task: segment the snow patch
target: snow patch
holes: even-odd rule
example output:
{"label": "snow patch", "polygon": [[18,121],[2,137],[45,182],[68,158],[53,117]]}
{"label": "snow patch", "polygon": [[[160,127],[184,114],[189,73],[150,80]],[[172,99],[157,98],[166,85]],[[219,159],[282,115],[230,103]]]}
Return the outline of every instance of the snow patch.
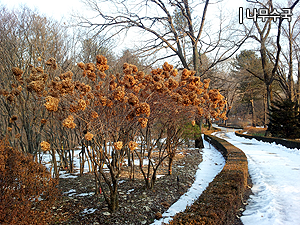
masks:
{"label": "snow patch", "polygon": [[163,223],[168,223],[174,217],[176,213],[181,212],[185,210],[187,206],[192,205],[195,200],[199,197],[209,184],[214,178],[223,168],[225,164],[225,161],[220,152],[213,147],[208,142],[204,141],[205,148],[201,151],[203,151],[203,161],[199,164],[198,169],[195,176],[195,180],[193,184],[188,191],[188,192],[181,196],[179,200],[172,205],[162,216],[161,220],[155,220],[153,225],[160,225]]}

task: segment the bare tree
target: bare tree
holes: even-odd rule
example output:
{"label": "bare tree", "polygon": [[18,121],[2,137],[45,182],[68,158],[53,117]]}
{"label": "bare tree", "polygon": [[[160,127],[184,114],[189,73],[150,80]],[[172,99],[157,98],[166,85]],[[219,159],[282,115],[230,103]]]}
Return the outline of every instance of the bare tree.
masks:
{"label": "bare tree", "polygon": [[300,19],[300,16],[294,13],[293,16],[294,20],[293,21],[289,21],[286,25],[282,27],[283,33],[283,37],[287,40],[288,46],[287,50],[285,52],[283,49],[282,54],[285,62],[286,62],[288,70],[288,74],[287,77],[285,71],[281,67],[278,73],[280,82],[283,87],[283,89],[286,93],[287,97],[293,101],[294,101],[295,97],[297,97],[295,87],[293,75],[294,69],[294,58],[298,59],[299,57],[297,39],[299,39],[300,31],[298,27]]}
{"label": "bare tree", "polygon": [[[230,25],[223,26],[223,18],[220,18],[220,23],[217,31],[207,31],[208,27],[205,28],[208,7],[212,2],[208,0],[202,2],[183,0],[185,1],[173,0],[169,1],[157,0],[140,1],[133,4],[130,0],[122,1],[115,0],[109,1],[83,0],[84,3],[97,13],[99,20],[85,18],[81,18],[79,25],[98,28],[100,32],[104,32],[111,31],[113,36],[123,31],[127,32],[131,29],[139,29],[145,40],[144,45],[138,50],[145,55],[152,55],[167,49],[167,55],[161,53],[162,56],[154,61],[162,60],[173,57],[177,57],[184,68],[195,70],[197,75],[200,76],[204,74],[218,63],[225,60],[233,55],[239,48],[246,38],[245,35],[238,39],[238,31],[233,29],[229,32]],[[201,70],[201,55],[214,52],[214,57],[210,64],[207,68]],[[201,17],[196,19],[192,13],[197,10],[202,10]],[[109,7],[102,7],[103,4]]]}
{"label": "bare tree", "polygon": [[[282,24],[284,20],[283,18],[279,18],[279,21],[277,27],[276,42],[275,40],[276,45],[276,49],[272,52],[266,48],[269,40],[272,26],[272,18],[270,17],[264,22],[259,22],[256,20],[254,20],[254,23],[257,33],[256,35],[254,34],[250,36],[259,42],[260,48],[260,53],[263,72],[263,77],[257,74],[250,70],[247,70],[253,75],[264,82],[266,87],[267,101],[267,109],[269,110],[271,105],[272,91],[271,89],[273,81],[275,80],[278,73],[278,67],[280,59],[281,49],[281,45],[280,40],[281,36]],[[261,1],[255,0],[256,1],[248,0],[248,2],[260,7],[268,9],[271,13],[274,9],[274,5],[272,0],[265,1]],[[289,7],[285,7],[291,10],[298,4],[299,0],[297,0]],[[267,65],[270,60],[274,64],[271,68]]]}
{"label": "bare tree", "polygon": [[[20,146],[23,151],[35,154],[39,147],[41,135],[41,130],[44,126],[40,122],[46,113],[41,104],[38,104],[38,97],[34,97],[29,90],[32,86],[31,82],[39,75],[44,74],[41,68],[45,66],[45,59],[51,56],[56,57],[59,62],[63,63],[66,58],[66,53],[67,49],[65,43],[66,34],[58,23],[41,16],[36,12],[24,7],[10,11],[3,6],[0,10],[0,20],[3,25],[0,29],[0,72],[1,80],[0,85],[1,93],[0,97],[1,105],[0,110],[1,116],[0,123],[0,127],[2,134],[6,133],[8,129],[12,129],[10,136],[16,135],[20,136],[18,141],[15,140],[12,144]],[[14,76],[11,69],[17,65],[24,73],[23,78],[19,72]],[[33,68],[41,66],[38,72]],[[10,120],[13,117],[18,119],[14,121]]]}

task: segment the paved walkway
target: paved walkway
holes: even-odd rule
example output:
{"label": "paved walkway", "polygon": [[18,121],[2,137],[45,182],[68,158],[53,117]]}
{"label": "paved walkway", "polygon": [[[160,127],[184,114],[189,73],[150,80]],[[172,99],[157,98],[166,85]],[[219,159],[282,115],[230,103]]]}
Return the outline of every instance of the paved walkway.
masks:
{"label": "paved walkway", "polygon": [[213,133],[218,137],[222,138],[239,148],[247,155],[249,171],[253,184],[252,192],[255,194],[250,196],[249,203],[246,208],[241,219],[244,225],[300,225],[300,150],[296,149],[289,149],[280,145],[266,143],[239,137],[234,134],[233,129],[222,128],[222,132]]}

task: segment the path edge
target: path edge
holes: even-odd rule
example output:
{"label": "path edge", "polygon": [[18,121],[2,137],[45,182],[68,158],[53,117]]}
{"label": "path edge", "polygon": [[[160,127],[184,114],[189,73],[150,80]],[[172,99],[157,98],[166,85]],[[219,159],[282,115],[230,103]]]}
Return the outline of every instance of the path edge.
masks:
{"label": "path edge", "polygon": [[280,138],[270,137],[266,137],[256,136],[248,134],[243,134],[242,131],[236,131],[235,134],[240,137],[243,137],[249,139],[253,139],[253,138],[259,141],[261,141],[271,143],[276,142],[274,143],[279,144],[291,149],[298,148],[296,149],[300,149],[300,141],[296,140]]}
{"label": "path edge", "polygon": [[221,225],[219,224],[227,225],[242,224],[238,217],[244,209],[251,190],[251,180],[248,171],[248,163],[247,158],[243,151],[224,140],[211,135],[204,135],[204,139],[214,146],[222,154],[226,161],[225,165],[222,170],[214,179],[195,202],[190,206],[187,207],[185,211],[177,214],[170,223],[171,225],[176,224],[181,224],[179,225],[188,224],[192,225],[195,224],[212,224]]}

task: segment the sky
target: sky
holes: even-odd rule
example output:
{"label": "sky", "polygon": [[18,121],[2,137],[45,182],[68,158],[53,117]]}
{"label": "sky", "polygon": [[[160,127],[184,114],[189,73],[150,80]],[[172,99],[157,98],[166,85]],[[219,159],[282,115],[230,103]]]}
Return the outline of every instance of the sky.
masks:
{"label": "sky", "polygon": [[[31,8],[33,9],[35,8],[43,14],[45,14],[58,20],[59,20],[64,17],[68,17],[68,15],[74,11],[85,9],[87,7],[79,0],[53,0],[49,1],[33,0],[0,0],[0,3],[5,5],[11,8],[15,6],[17,7],[17,6],[21,4],[25,4]],[[236,0],[225,0],[226,4],[226,6],[236,7],[238,11],[238,7]],[[240,2],[244,2],[242,1],[238,1],[239,3],[238,4],[242,4]],[[235,4],[232,3],[235,2]]]}
{"label": "sky", "polygon": [[[32,9],[36,9],[42,14],[52,17],[57,20],[59,21],[64,18],[68,18],[70,14],[71,14],[78,11],[88,13],[88,11],[86,11],[87,7],[80,1],[82,0],[53,0],[49,1],[33,0],[0,0],[0,4],[2,4],[8,7],[9,8],[17,7],[20,5],[24,4],[28,6],[28,7]],[[224,7],[235,11],[238,12],[238,7],[243,6],[245,1],[235,0],[224,0],[222,4],[222,8]],[[214,8],[214,4],[209,6],[209,11],[213,6]]]}
{"label": "sky", "polygon": [[2,4],[8,7],[9,8],[17,7],[24,4],[28,6],[29,8],[33,9],[37,9],[41,14],[45,14],[47,16],[52,17],[56,20],[60,21],[64,18],[68,18],[70,14],[79,9],[83,9],[85,8],[84,4],[79,1],[81,0],[53,0],[49,1],[33,0],[0,0],[0,4]]}

